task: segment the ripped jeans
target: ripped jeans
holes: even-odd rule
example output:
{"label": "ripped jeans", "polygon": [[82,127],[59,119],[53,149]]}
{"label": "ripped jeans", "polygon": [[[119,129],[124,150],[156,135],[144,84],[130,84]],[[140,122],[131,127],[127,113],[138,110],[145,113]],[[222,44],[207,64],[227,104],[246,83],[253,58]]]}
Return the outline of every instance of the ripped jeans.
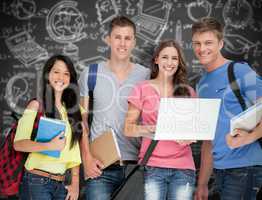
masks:
{"label": "ripped jeans", "polygon": [[215,175],[215,185],[217,191],[218,191],[221,200],[238,200],[242,199],[247,200],[256,200],[256,195],[261,187],[262,187],[262,166],[251,166],[249,167],[236,168],[228,169],[214,169]]}
{"label": "ripped jeans", "polygon": [[144,175],[145,181],[145,200],[193,200],[193,195],[195,184],[195,171],[187,169],[182,169],[162,168],[146,166]]}

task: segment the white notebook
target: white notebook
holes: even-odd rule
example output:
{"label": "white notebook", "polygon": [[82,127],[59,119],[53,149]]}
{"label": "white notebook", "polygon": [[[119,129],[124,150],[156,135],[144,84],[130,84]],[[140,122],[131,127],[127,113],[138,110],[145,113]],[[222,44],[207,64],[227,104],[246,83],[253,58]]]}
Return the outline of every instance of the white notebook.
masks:
{"label": "white notebook", "polygon": [[220,99],[194,98],[161,98],[156,128],[156,132],[153,139],[160,140],[213,140],[215,135],[216,128],[221,101]]}
{"label": "white notebook", "polygon": [[236,129],[242,129],[246,131],[250,131],[253,130],[262,119],[262,100],[261,100],[257,102],[257,103],[250,107],[246,110],[233,117],[230,122],[230,127],[231,135],[234,135],[233,130]]}

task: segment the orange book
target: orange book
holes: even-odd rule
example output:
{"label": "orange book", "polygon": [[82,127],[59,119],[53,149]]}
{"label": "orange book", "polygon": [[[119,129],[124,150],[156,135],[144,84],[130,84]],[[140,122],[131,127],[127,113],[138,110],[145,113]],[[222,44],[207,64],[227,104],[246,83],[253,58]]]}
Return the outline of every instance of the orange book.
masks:
{"label": "orange book", "polygon": [[121,160],[121,156],[119,147],[117,141],[116,136],[113,130],[111,130],[104,132],[104,133],[96,138],[91,142],[90,147],[91,152],[94,157],[102,162],[105,168],[114,163]]}

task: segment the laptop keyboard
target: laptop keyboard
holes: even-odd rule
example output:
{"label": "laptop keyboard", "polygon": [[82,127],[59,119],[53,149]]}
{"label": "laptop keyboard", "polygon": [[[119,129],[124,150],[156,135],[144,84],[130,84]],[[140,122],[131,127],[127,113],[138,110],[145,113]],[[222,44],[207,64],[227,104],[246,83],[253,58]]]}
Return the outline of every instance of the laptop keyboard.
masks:
{"label": "laptop keyboard", "polygon": [[135,21],[136,25],[141,27],[145,30],[144,31],[151,33],[155,33],[159,31],[160,29],[161,31],[162,25],[162,24],[157,22],[151,21],[147,19],[139,17],[140,18],[135,19],[138,21]]}
{"label": "laptop keyboard", "polygon": [[30,62],[30,61],[35,59],[35,58],[39,57],[44,53],[45,55],[45,50],[36,43],[33,41],[29,41],[25,42],[16,46],[13,49],[14,54],[19,57],[20,57],[26,62]]}

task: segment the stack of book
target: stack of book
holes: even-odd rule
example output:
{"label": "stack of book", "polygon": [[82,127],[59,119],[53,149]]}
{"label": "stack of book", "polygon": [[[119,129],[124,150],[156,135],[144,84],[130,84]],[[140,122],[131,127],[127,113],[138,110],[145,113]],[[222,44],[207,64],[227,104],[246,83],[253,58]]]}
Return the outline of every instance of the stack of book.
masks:
{"label": "stack of book", "polygon": [[[62,132],[65,132],[66,126],[66,122],[61,120],[50,118],[45,117],[41,117],[39,122],[37,134],[36,139],[37,142],[47,142],[51,141],[51,140]],[[56,150],[52,151],[47,150],[49,151],[44,151],[38,152],[52,157],[60,158],[60,151]]]}

